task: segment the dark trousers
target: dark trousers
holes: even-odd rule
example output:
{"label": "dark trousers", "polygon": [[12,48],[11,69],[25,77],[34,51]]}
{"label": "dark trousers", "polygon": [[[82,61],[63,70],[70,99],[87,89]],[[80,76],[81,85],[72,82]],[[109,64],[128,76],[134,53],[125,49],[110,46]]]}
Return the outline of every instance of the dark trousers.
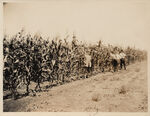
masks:
{"label": "dark trousers", "polygon": [[116,70],[117,71],[118,64],[117,60],[113,59],[112,62],[113,68],[115,73]]}
{"label": "dark trousers", "polygon": [[125,59],[121,58],[123,59],[120,59],[120,69],[122,69],[123,65],[125,70],[126,70],[126,68]]}

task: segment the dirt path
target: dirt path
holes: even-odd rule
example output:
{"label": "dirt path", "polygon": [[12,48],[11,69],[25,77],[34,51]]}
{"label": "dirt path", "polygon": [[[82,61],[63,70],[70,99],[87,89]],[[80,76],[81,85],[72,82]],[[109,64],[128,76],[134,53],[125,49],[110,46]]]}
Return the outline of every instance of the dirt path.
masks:
{"label": "dirt path", "polygon": [[109,72],[104,74],[99,74],[90,78],[76,81],[56,87],[55,87],[51,89],[50,88],[48,92],[42,92],[37,94],[37,96],[33,97],[28,96],[21,99],[15,100],[17,101],[11,100],[5,100],[4,103],[4,111],[30,111],[59,112],[93,112],[97,111],[102,112],[147,112],[148,109],[147,104],[148,97],[147,93],[148,89],[147,74],[147,63],[145,60],[144,62],[133,64],[127,67],[127,70],[124,70],[114,73]]}

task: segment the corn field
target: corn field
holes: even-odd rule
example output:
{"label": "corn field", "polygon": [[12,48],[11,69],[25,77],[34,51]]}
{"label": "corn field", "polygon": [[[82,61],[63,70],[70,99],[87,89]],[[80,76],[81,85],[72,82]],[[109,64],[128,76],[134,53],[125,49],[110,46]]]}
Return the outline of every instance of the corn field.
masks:
{"label": "corn field", "polygon": [[[10,91],[12,95],[12,98],[16,99],[19,94],[18,89],[20,86],[25,85],[26,87],[26,95],[29,95],[30,91],[30,86],[31,82],[35,82],[36,86],[34,91],[41,91],[41,83],[48,81],[49,85],[58,84],[62,83],[69,82],[73,79],[76,80],[82,77],[87,74],[88,76],[92,76],[96,73],[101,73],[109,71],[112,71],[111,66],[110,51],[117,51],[124,50],[126,57],[126,61],[127,65],[131,64],[135,62],[145,60],[147,56],[146,51],[141,50],[129,47],[123,48],[117,46],[109,45],[105,45],[100,41],[94,45],[88,45],[78,41],[75,35],[72,36],[72,41],[70,42],[67,41],[68,36],[63,39],[57,37],[51,40],[50,39],[46,39],[38,35],[25,34],[21,31],[14,36],[10,38],[4,35],[3,44],[3,59],[4,63],[3,72],[3,91]],[[87,69],[85,71],[86,54],[91,55],[91,71],[89,75]]]}

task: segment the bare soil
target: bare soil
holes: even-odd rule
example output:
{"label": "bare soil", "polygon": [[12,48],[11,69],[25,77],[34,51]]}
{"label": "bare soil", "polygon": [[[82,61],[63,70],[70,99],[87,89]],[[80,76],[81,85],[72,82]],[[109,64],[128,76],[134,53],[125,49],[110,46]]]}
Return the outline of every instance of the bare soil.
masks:
{"label": "bare soil", "polygon": [[35,96],[28,96],[17,100],[7,99],[3,101],[4,111],[5,112],[61,112],[147,112],[148,110],[148,92],[147,69],[147,61],[142,61],[144,62],[140,62],[127,66],[127,70],[122,70],[114,73],[110,72],[104,73],[100,73],[96,75],[86,79],[74,81],[69,83],[51,88],[49,88],[47,92],[40,92]]}

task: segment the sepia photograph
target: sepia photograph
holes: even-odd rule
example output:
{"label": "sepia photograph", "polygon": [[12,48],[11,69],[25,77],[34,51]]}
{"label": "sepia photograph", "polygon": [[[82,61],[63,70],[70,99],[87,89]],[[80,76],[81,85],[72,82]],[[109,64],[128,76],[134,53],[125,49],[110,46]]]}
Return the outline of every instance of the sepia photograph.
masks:
{"label": "sepia photograph", "polygon": [[39,0],[41,1],[3,2],[3,53],[3,78],[2,82],[3,90],[3,112],[125,112],[134,113],[141,112],[145,113],[148,112],[148,52],[150,40],[150,2],[146,0],[85,0],[81,1],[77,0],[53,0],[45,1]]}

